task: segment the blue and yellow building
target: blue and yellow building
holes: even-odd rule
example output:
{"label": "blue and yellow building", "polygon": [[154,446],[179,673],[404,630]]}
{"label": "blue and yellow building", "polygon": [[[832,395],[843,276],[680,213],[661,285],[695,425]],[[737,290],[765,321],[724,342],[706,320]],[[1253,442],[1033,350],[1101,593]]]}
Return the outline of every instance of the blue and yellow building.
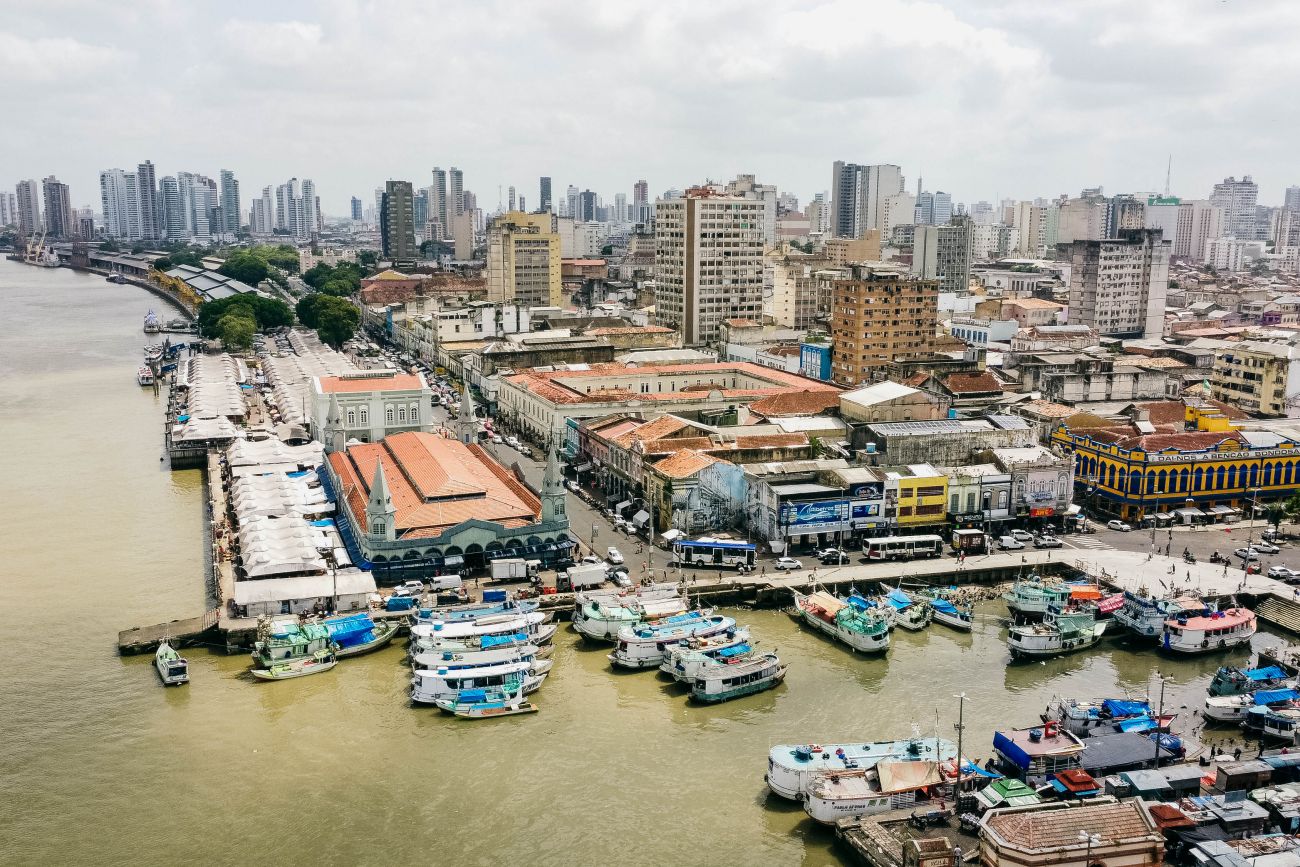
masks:
{"label": "blue and yellow building", "polygon": [[[1084,488],[1083,504],[1130,519],[1170,515],[1187,508],[1203,511],[1208,521],[1245,511],[1249,503],[1284,499],[1295,493],[1300,483],[1300,442],[1273,431],[1242,431],[1223,405],[1207,402],[1183,403],[1181,424],[1167,417],[1171,402],[1131,406],[1131,424],[1107,423],[1094,417],[1065,419],[1052,434],[1051,443],[1074,454],[1076,483]],[[1158,407],[1165,418],[1153,420],[1143,407]],[[1184,517],[1200,520],[1194,511]]]}

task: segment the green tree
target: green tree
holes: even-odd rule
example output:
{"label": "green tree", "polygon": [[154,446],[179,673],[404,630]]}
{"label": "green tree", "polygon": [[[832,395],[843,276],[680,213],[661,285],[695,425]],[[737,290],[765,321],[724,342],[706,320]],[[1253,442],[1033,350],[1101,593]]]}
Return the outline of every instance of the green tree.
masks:
{"label": "green tree", "polygon": [[218,320],[217,327],[221,340],[226,347],[234,349],[247,349],[251,344],[252,338],[257,329],[257,324],[250,311],[244,316],[245,308],[235,308]]}
{"label": "green tree", "polygon": [[365,267],[373,267],[377,264],[379,255],[377,251],[367,250],[358,251],[357,257],[358,261]]}
{"label": "green tree", "polygon": [[154,260],[153,267],[159,271],[167,271],[175,266],[170,257],[164,256]]}
{"label": "green tree", "polygon": [[262,245],[252,248],[251,252],[257,255],[270,265],[287,273],[294,274],[298,273],[300,266],[299,254],[295,246],[283,245]]}
{"label": "green tree", "polygon": [[229,313],[234,312],[254,321],[256,330],[264,330],[292,325],[294,321],[293,310],[282,301],[251,294],[242,294],[203,304],[199,309],[197,322],[200,334],[208,339],[221,337],[219,321]]}
{"label": "green tree", "polygon": [[100,250],[104,252],[119,252],[121,248],[120,247],[115,240],[107,239],[100,243]]}
{"label": "green tree", "polygon": [[222,264],[218,270],[222,274],[254,287],[266,279],[269,269],[267,262],[255,253],[245,250],[240,250],[231,254]]}
{"label": "green tree", "polygon": [[325,296],[314,293],[305,296],[297,302],[296,313],[299,321],[304,325],[311,328],[317,328],[317,306]]}
{"label": "green tree", "polygon": [[336,349],[341,348],[342,344],[354,335],[360,322],[360,310],[345,298],[335,296],[321,295],[316,304],[314,314],[317,333],[321,340]]}
{"label": "green tree", "polygon": [[344,278],[335,277],[325,282],[318,290],[323,294],[346,297],[352,294],[355,288],[352,282]]}
{"label": "green tree", "polygon": [[1288,515],[1286,506],[1279,503],[1272,503],[1265,507],[1264,514],[1266,522],[1272,526],[1276,531]]}
{"label": "green tree", "polygon": [[1293,519],[1300,518],[1300,493],[1294,494],[1285,501],[1284,506],[1287,515]]}

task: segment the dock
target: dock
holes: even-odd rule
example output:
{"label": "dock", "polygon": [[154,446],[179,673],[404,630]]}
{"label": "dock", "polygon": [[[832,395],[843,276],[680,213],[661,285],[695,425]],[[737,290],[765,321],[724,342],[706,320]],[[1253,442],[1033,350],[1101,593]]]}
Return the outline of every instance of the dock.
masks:
{"label": "dock", "polygon": [[170,621],[166,623],[123,630],[118,635],[118,650],[120,655],[134,655],[154,652],[165,638],[173,647],[180,648],[213,642],[218,639],[218,610],[214,609],[196,617]]}

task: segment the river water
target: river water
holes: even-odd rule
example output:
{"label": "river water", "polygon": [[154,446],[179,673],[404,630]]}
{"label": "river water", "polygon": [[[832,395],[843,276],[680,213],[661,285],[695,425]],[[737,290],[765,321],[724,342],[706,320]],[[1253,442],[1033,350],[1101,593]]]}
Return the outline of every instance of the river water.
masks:
{"label": "river water", "polygon": [[172,314],[148,292],[85,275],[0,261],[0,480],[0,644],[6,660],[0,671],[0,865],[297,862],[315,864],[839,864],[830,835],[812,825],[797,806],[764,796],[766,751],[771,743],[905,737],[914,730],[954,738],[955,693],[966,691],[966,753],[982,759],[990,754],[994,726],[1031,724],[1054,695],[1089,697],[1145,693],[1157,667],[1169,677],[1166,708],[1198,708],[1214,668],[1248,654],[1173,661],[1107,641],[1102,651],[1010,668],[995,605],[974,635],[959,635],[937,625],[918,635],[899,631],[887,660],[869,660],[802,630],[781,612],[740,610],[733,613],[791,664],[785,686],[718,707],[697,707],[655,673],[613,674],[602,649],[583,645],[565,627],[557,637],[554,671],[536,698],[537,715],[474,723],[407,706],[401,647],[346,662],[328,674],[291,682],[258,684],[243,674],[248,659],[191,648],[191,685],[162,689],[148,657],[118,658],[113,645],[118,629],[199,614],[204,609],[203,492],[199,471],[169,472],[160,464],[162,397],[135,385],[147,309]]}

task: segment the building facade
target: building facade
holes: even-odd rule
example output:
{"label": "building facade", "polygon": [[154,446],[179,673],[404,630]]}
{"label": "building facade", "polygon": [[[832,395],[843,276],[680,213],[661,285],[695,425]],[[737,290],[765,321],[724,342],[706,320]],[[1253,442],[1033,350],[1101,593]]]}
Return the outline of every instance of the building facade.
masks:
{"label": "building facade", "polygon": [[1221,183],[1215,184],[1209,200],[1212,205],[1223,210],[1222,226],[1224,233],[1243,240],[1257,240],[1256,225],[1256,210],[1258,194],[1258,187],[1249,174],[1238,180],[1234,177],[1225,178]]}
{"label": "building facade", "polygon": [[938,280],[940,291],[958,293],[968,292],[972,259],[972,225],[968,220],[962,219],[949,224],[917,226],[915,231],[913,245],[912,273],[920,278]]}
{"label": "building facade", "polygon": [[434,426],[430,412],[432,391],[421,374],[387,373],[366,371],[354,374],[314,377],[312,384],[312,437],[323,443],[328,451],[340,451],[349,441],[376,442],[390,434],[406,431],[433,432]]}
{"label": "building facade", "polygon": [[57,238],[70,238],[78,236],[78,228],[74,220],[68,185],[58,181],[56,177],[50,176],[42,180],[45,229],[50,236]]}
{"label": "building facade", "polygon": [[1211,381],[1212,398],[1234,405],[1251,414],[1268,417],[1300,417],[1300,349],[1296,345],[1258,341],[1242,341],[1216,352]]}
{"label": "building facade", "polygon": [[1168,289],[1170,246],[1159,230],[1121,229],[1117,237],[1104,240],[1076,240],[1069,247],[1071,264],[1069,302],[1069,324],[1093,327],[1101,336],[1135,336],[1158,337],[1163,335],[1165,304]]}
{"label": "building facade", "polygon": [[415,237],[413,187],[410,181],[387,181],[381,198],[380,213],[381,243],[384,257],[397,265],[413,265],[419,255]]}
{"label": "building facade", "polygon": [[561,306],[562,300],[561,244],[551,213],[529,214],[511,211],[493,220],[488,229],[487,274],[488,300],[496,302],[512,302],[526,306]]}
{"label": "building facade", "polygon": [[935,339],[939,285],[937,281],[913,278],[897,268],[881,265],[851,265],[846,277],[834,280],[832,287],[831,333],[833,342],[832,359],[832,376],[835,381],[844,384],[856,384],[868,381],[875,370],[899,356],[912,357],[928,352]]}

